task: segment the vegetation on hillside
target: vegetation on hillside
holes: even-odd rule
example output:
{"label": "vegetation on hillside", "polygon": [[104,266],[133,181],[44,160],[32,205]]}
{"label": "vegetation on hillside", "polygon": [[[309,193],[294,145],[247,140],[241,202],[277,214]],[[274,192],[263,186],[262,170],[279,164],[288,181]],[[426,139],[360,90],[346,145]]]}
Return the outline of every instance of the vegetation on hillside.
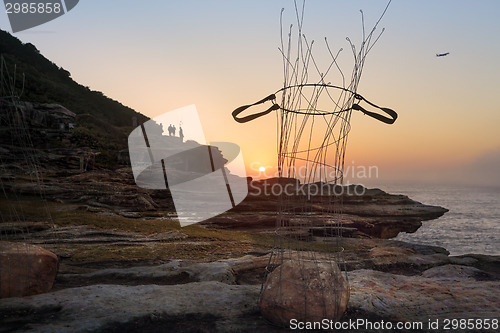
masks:
{"label": "vegetation on hillside", "polygon": [[100,162],[104,165],[112,167],[116,164],[119,151],[127,148],[127,136],[132,129],[132,118],[136,116],[138,123],[142,123],[149,118],[120,103],[107,97],[101,92],[91,90],[87,87],[81,85],[72,79],[70,72],[58,66],[43,56],[33,44],[23,42],[4,31],[0,30],[0,53],[7,62],[9,69],[9,75],[15,79],[16,85],[16,91],[22,91],[21,100],[32,102],[59,104],[77,114],[75,137],[72,141],[78,145],[90,147],[101,152],[102,157]]}

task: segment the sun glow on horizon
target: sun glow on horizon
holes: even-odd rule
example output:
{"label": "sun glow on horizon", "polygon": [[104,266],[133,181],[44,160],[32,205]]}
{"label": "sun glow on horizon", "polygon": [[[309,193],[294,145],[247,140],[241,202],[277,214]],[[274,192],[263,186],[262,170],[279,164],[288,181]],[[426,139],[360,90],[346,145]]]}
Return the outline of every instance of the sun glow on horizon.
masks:
{"label": "sun glow on horizon", "polygon": [[[188,105],[196,105],[206,142],[232,142],[240,147],[246,166],[231,173],[260,179],[280,176],[278,165],[279,139],[275,115],[268,115],[244,124],[236,123],[230,114],[235,108],[254,102],[281,87],[283,72],[282,56],[277,48],[280,44],[279,20],[281,9],[285,6],[284,23],[294,23],[294,7],[286,1],[222,2],[158,2],[153,12],[136,2],[130,2],[120,7],[120,15],[115,15],[114,7],[90,1],[84,3],[80,4],[66,19],[53,21],[31,31],[15,34],[22,42],[34,44],[39,52],[58,65],[69,70],[76,81],[152,118]],[[490,2],[480,5],[469,1],[451,11],[445,3],[427,0],[416,2],[392,3],[381,24],[387,30],[370,53],[358,92],[378,105],[394,109],[400,116],[394,125],[388,126],[358,112],[353,112],[345,159],[345,168],[377,167],[382,179],[398,178],[421,179],[420,174],[450,174],[452,169],[469,167],[477,158],[497,156],[500,143],[500,114],[492,105],[500,77],[500,66],[492,66],[500,53],[500,44],[487,42],[495,39],[500,24],[496,17],[500,2]],[[344,38],[351,36],[355,45],[361,29],[359,8],[364,10],[369,28],[386,4],[387,0],[368,2],[312,2],[306,5],[304,34],[318,41],[316,61],[321,68],[331,60],[331,54],[322,39],[327,37],[332,53],[344,48],[338,57],[339,66],[344,74],[352,71],[352,55],[344,49],[349,44]],[[182,118],[185,141],[199,132],[188,128],[193,121]],[[343,75],[331,67],[332,85],[341,83]],[[322,146],[321,132],[315,132],[310,147]],[[7,30],[8,15],[0,13],[0,29]],[[435,58],[438,50],[451,50],[449,57]],[[148,24],[130,25],[131,16],[143,21]],[[99,17],[90,28],[85,24],[90,17]],[[493,169],[497,160],[490,157],[486,166]],[[297,144],[297,152],[309,145],[309,141]],[[257,107],[245,114],[263,111]],[[332,149],[327,152],[327,158],[336,152]],[[175,120],[176,128],[180,127],[180,118]],[[253,24],[258,15],[259,25]],[[478,58],[477,48],[483,50]],[[45,28],[54,33],[43,33]],[[164,31],[177,31],[169,35]],[[470,178],[470,171],[463,178]]]}

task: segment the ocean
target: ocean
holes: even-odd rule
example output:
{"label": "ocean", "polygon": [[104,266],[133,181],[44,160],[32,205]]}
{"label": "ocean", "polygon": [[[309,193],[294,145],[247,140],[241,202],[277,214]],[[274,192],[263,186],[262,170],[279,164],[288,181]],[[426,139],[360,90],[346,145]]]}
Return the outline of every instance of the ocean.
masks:
{"label": "ocean", "polygon": [[440,206],[450,210],[438,219],[423,222],[422,227],[414,234],[401,233],[394,239],[415,243],[441,246],[448,250],[451,255],[473,254],[500,255],[500,187],[479,187],[452,185],[437,185],[419,184],[415,185],[389,184],[389,185],[376,186],[391,194],[404,194],[421,203]]}

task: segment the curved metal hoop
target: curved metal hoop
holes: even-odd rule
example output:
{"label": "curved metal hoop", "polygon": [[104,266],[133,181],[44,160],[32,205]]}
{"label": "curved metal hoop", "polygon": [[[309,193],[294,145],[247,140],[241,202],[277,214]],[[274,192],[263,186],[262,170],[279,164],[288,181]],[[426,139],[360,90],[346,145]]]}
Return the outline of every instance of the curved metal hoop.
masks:
{"label": "curved metal hoop", "polygon": [[[363,96],[349,89],[343,87],[327,84],[309,83],[311,84],[306,84],[287,86],[280,89],[274,93],[252,104],[246,105],[239,107],[232,112],[233,119],[240,123],[245,123],[265,115],[273,111],[280,109],[286,112],[308,115],[334,115],[353,110],[362,112],[362,113],[387,124],[393,124],[399,115],[393,110],[385,107],[380,107],[364,98]],[[352,94],[353,98],[358,101],[354,103],[350,108],[334,111],[302,110],[291,110],[283,107],[276,103],[276,94],[292,89],[301,88],[304,87],[309,87],[330,88],[339,89]],[[238,115],[250,107],[265,103],[265,102],[270,101],[273,103],[267,110],[257,113],[242,117],[238,117]],[[375,112],[369,111],[358,104],[363,101],[364,101],[371,106],[382,111],[388,115],[389,117]]]}

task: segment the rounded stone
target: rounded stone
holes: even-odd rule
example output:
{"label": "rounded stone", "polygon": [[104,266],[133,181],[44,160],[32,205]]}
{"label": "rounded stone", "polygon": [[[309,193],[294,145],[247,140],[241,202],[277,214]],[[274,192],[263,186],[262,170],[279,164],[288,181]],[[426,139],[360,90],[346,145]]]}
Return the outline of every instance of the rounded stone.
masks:
{"label": "rounded stone", "polygon": [[324,319],[338,321],[346,309],[349,297],[349,288],[346,280],[335,262],[323,262],[288,260],[273,270],[268,276],[263,286],[260,301],[261,314],[272,323],[282,326],[288,327],[292,318],[302,322],[309,321],[319,322]]}
{"label": "rounded stone", "polygon": [[55,254],[40,247],[35,245],[23,243],[0,241],[0,298],[13,297],[20,297],[44,293],[50,291],[54,282],[58,268],[58,259]]}

